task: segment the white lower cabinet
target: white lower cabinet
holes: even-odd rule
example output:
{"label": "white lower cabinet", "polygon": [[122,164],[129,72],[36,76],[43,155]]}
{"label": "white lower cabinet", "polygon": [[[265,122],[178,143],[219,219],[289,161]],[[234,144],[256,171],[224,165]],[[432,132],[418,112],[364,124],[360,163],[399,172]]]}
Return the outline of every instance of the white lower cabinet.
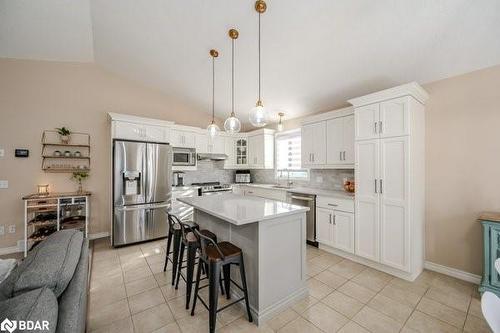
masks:
{"label": "white lower cabinet", "polygon": [[[321,244],[333,247],[348,253],[354,253],[354,249],[355,239],[354,234],[355,228],[354,209],[353,200],[322,197],[318,196],[317,198],[316,215],[316,241]],[[339,208],[347,210],[345,211],[339,210]]]}

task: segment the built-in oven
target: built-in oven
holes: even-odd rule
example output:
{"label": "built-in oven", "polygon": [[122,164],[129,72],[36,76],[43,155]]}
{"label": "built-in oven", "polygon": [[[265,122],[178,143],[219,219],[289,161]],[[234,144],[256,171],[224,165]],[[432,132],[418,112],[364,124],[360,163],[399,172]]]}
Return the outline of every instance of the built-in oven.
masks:
{"label": "built-in oven", "polygon": [[318,247],[318,243],[316,240],[316,195],[312,195],[299,193],[289,192],[287,195],[288,202],[292,204],[307,207],[310,209],[306,214],[306,239],[308,244]]}
{"label": "built-in oven", "polygon": [[196,150],[193,148],[184,148],[174,147],[173,150],[173,160],[172,165],[175,166],[196,166]]}

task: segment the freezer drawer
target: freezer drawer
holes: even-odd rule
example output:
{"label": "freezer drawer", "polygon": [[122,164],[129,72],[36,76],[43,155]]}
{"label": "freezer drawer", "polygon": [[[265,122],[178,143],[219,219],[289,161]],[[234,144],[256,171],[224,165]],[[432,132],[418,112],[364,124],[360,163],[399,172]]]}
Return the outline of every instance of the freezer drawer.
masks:
{"label": "freezer drawer", "polygon": [[166,211],[169,205],[166,204],[142,205],[115,207],[114,212],[113,231],[112,235],[113,241],[113,246],[117,246],[166,237],[168,233],[168,224]]}

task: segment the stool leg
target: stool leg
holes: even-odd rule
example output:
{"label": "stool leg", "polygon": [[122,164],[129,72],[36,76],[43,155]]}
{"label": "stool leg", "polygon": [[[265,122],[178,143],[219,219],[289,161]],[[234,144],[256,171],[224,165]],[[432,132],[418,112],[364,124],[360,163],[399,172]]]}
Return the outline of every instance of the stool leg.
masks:
{"label": "stool leg", "polygon": [[187,280],[186,285],[186,310],[189,309],[189,306],[192,288],[193,278],[194,269],[196,253],[196,245],[191,243],[188,247],[187,257],[186,280]]}
{"label": "stool leg", "polygon": [[217,312],[219,287],[220,271],[220,265],[215,262],[210,262],[209,267],[209,323],[210,333],[214,333],[215,332]]}
{"label": "stool leg", "polygon": [[181,242],[180,246],[179,261],[178,259],[177,271],[175,287],[176,291],[178,288],[179,281],[180,279],[181,269],[183,261],[183,258],[185,247],[184,243]]}
{"label": "stool leg", "polygon": [[172,241],[172,232],[169,232],[168,235],[167,245],[166,252],[165,262],[163,271],[165,272],[167,267],[168,259],[168,257],[170,253],[170,249]]}
{"label": "stool leg", "polygon": [[231,270],[230,264],[227,264],[223,266],[224,284],[224,289],[226,296],[227,299],[230,299],[230,268]]}
{"label": "stool leg", "polygon": [[174,285],[176,276],[178,263],[179,257],[179,249],[181,241],[181,236],[179,232],[174,232],[174,241],[173,246],[174,244],[173,255],[173,260],[172,279],[172,283],[170,284]]}
{"label": "stool leg", "polygon": [[244,290],[244,294],[246,306],[248,317],[249,322],[252,322],[253,320],[251,313],[249,304],[247,286],[246,281],[246,277],[244,265],[243,255],[241,255],[240,268],[240,272],[241,276],[242,286]]}
{"label": "stool leg", "polygon": [[201,277],[201,272],[203,265],[203,263],[201,259],[199,259],[198,264],[196,282],[195,287],[193,304],[191,312],[191,316],[194,316],[194,313],[198,296],[199,285]]}

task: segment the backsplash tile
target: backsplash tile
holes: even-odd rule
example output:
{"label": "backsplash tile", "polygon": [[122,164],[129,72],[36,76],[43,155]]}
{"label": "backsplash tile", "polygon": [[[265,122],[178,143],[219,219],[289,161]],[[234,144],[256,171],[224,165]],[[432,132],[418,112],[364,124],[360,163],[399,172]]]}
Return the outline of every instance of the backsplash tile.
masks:
{"label": "backsplash tile", "polygon": [[[319,169],[315,170],[310,170],[310,180],[293,180],[294,185],[316,188],[330,190],[343,190],[343,185],[344,179],[354,179],[354,170],[350,169]],[[274,170],[251,170],[252,183],[277,183],[275,177]],[[281,183],[287,182],[286,180],[282,180]]]}
{"label": "backsplash tile", "polygon": [[224,161],[219,161],[203,160],[197,162],[197,171],[184,171],[184,184],[189,185],[193,183],[206,182],[215,182],[217,181],[223,183],[233,183],[235,176],[234,177],[235,171],[233,170],[228,170],[224,169]]}

